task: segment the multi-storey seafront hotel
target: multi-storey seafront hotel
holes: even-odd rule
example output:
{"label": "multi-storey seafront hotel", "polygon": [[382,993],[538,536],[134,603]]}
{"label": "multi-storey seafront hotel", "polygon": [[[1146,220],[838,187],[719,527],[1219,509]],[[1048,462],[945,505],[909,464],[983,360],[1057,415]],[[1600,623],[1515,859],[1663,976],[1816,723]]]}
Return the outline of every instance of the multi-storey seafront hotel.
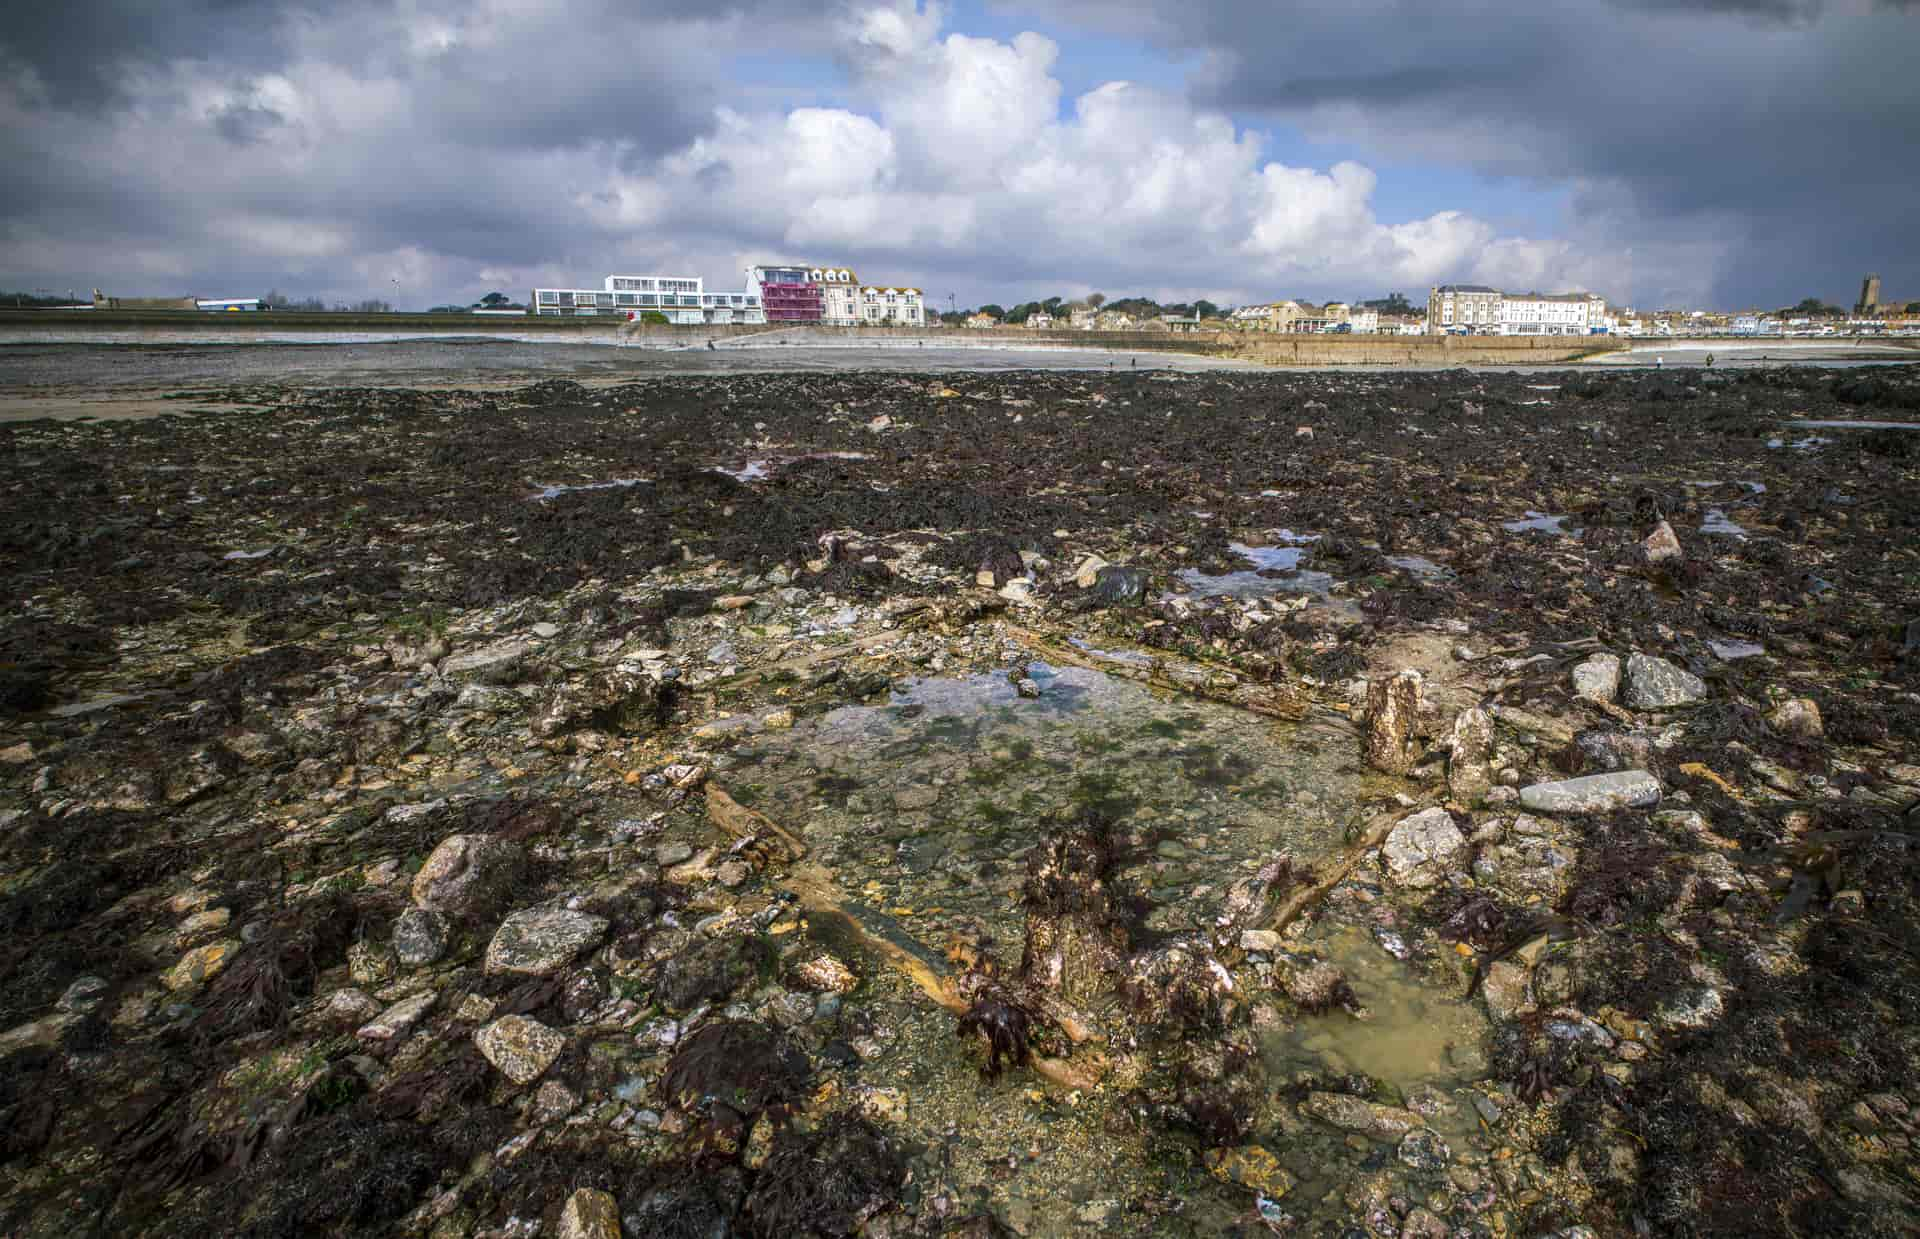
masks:
{"label": "multi-storey seafront hotel", "polygon": [[918,288],[863,286],[852,271],[845,268],[757,264],[746,269],[743,291],[731,294],[706,292],[699,276],[609,275],[600,289],[535,288],[529,303],[537,316],[637,316],[656,312],[674,324],[889,325],[921,326],[925,323],[922,293]]}

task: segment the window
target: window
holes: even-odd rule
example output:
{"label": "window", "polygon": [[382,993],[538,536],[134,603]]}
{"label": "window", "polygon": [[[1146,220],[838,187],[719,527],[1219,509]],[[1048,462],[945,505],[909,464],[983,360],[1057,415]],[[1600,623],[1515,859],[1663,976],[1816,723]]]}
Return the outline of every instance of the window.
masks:
{"label": "window", "polygon": [[559,294],[555,291],[542,290],[537,293],[538,299],[538,303],[542,305],[555,305],[559,304]]}
{"label": "window", "polygon": [[617,295],[615,299],[617,305],[628,307],[640,305],[638,294],[628,292],[624,292]]}

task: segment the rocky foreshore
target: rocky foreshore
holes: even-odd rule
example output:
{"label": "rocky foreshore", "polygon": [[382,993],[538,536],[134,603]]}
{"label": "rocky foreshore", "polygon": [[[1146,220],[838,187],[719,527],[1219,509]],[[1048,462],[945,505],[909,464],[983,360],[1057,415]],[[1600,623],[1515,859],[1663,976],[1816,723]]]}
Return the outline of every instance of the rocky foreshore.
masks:
{"label": "rocky foreshore", "polygon": [[0,647],[0,1233],[733,1236],[1258,1235],[1372,1236],[1885,1235],[1913,1232],[1920,1191],[1920,370],[1402,375],[843,375],[678,377],[592,391],[562,380],[495,393],[252,388],[180,394],[178,415],[109,424],[34,422],[5,427],[0,552],[10,596]]}

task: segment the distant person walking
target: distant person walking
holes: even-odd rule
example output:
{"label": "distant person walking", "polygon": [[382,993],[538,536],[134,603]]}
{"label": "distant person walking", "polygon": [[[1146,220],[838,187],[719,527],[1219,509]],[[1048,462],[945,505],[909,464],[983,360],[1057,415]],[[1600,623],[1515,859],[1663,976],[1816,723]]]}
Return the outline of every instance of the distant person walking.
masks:
{"label": "distant person walking", "polygon": [[1714,356],[1711,352],[1705,355],[1704,363],[1707,368],[1712,368],[1714,364]]}
{"label": "distant person walking", "polygon": [[1664,363],[1664,359],[1663,355],[1657,355],[1656,360],[1656,369],[1663,369]]}

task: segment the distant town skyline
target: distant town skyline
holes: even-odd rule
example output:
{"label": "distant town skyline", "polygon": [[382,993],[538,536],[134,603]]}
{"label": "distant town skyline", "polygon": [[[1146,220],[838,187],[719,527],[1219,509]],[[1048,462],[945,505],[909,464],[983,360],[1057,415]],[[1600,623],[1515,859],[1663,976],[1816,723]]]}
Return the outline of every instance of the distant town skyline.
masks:
{"label": "distant town skyline", "polygon": [[1616,305],[1776,308],[1813,297],[1851,307],[1868,271],[1897,295],[1920,289],[1920,251],[1907,224],[1920,193],[1920,84],[1906,61],[1920,39],[1920,6],[1908,0],[1608,0],[1589,6],[1414,5],[1380,0],[1293,10],[1216,0],[966,2],[578,0],[544,7],[354,0],[320,6],[268,0],[237,22],[227,0],[183,0],[160,11],[133,0],[26,7],[0,21],[0,147],[17,173],[0,192],[0,288],[104,288],[117,295],[294,296],[419,308],[572,283],[605,271],[688,271],[712,279],[756,263],[846,263],[871,281],[922,287],[929,309],[1105,292],[1172,303],[1360,299],[1460,282],[1553,293],[1594,290]]}

